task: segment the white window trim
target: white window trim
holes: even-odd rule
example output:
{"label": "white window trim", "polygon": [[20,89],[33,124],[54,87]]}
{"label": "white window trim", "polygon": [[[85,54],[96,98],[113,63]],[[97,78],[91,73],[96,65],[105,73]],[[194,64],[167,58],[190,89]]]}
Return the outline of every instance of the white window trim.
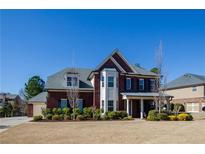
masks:
{"label": "white window trim", "polygon": [[112,108],[113,106],[113,110],[111,111],[115,111],[115,103],[114,105],[115,101],[113,100],[108,100],[107,105],[107,111],[110,109],[108,108],[112,106],[109,106],[109,101],[112,101],[113,105]]}
{"label": "white window trim", "polygon": [[102,74],[101,79],[101,87],[105,87],[105,78]]}
{"label": "white window trim", "polygon": [[[114,76],[108,76],[107,79],[107,87],[110,88],[114,88],[115,86],[114,82],[115,78]],[[113,79],[113,86],[111,87],[109,87],[109,77],[112,77]]]}
{"label": "white window trim", "polygon": [[[143,90],[145,89],[144,82],[144,79],[139,79],[139,90]],[[143,87],[144,88],[140,89],[141,83],[140,85],[140,81],[143,81],[143,85],[142,83]]]}
{"label": "white window trim", "polygon": [[[131,84],[132,86],[131,78],[126,78],[126,90],[131,90]],[[129,80],[130,84],[129,88],[127,82],[127,81]]]}
{"label": "white window trim", "polygon": [[[70,75],[72,76],[67,76],[66,79],[66,83],[67,87],[75,87],[79,87],[79,77],[75,76],[74,76]],[[68,85],[68,77],[73,78],[77,78],[77,85],[75,86],[72,85],[73,84],[71,80],[71,85],[71,86]],[[74,79],[70,79],[72,80]]]}
{"label": "white window trim", "polygon": [[154,82],[154,85],[150,84],[150,90],[154,91],[156,89],[155,84],[156,80],[155,82],[155,79],[150,79],[150,83],[153,82]]}

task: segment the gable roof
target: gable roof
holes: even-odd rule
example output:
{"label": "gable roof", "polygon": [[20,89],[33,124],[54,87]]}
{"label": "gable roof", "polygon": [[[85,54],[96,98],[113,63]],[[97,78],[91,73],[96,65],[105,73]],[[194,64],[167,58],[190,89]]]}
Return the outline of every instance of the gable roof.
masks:
{"label": "gable roof", "polygon": [[[73,71],[73,69],[71,68],[66,68],[48,77],[47,80],[45,87],[45,89],[68,89],[67,85],[66,84],[65,74]],[[88,77],[92,70],[93,69],[81,68],[76,68],[75,70],[79,75],[79,90],[88,89],[88,90],[92,90],[93,88],[92,83],[91,85],[91,81],[87,80]]]}
{"label": "gable roof", "polygon": [[[121,53],[119,49],[116,49],[107,57],[97,66],[95,70],[91,72],[88,78],[90,78],[88,79],[92,78],[93,72],[94,72],[100,69],[101,65],[102,67],[104,63],[105,64],[108,60],[110,60],[117,66],[115,67],[119,67],[117,68],[123,72],[121,73],[126,73],[136,75],[152,76],[156,76],[158,75],[154,73],[146,70],[144,68],[129,64],[129,63]],[[116,54],[122,59],[125,64],[129,67],[131,71],[126,72],[124,68],[123,70],[123,66],[120,65],[114,57],[115,54],[116,56]]]}
{"label": "gable roof", "polygon": [[186,87],[198,85],[202,85],[205,84],[205,76],[201,75],[191,74],[192,73],[187,73],[170,82],[166,85],[167,90],[168,89],[172,89]]}
{"label": "gable roof", "polygon": [[122,67],[121,65],[120,67],[120,65],[113,56],[115,54],[116,54],[121,58],[122,58],[124,62],[128,65],[133,72],[136,71],[134,69],[128,62],[125,58],[124,55],[123,57],[119,49],[115,48],[117,49],[114,49],[112,53],[107,57],[97,66],[95,70],[97,70],[105,63],[109,60],[109,59],[113,61],[120,70],[122,70],[122,72],[126,72],[125,71]]}
{"label": "gable roof", "polygon": [[44,92],[40,93],[37,95],[33,97],[28,101],[30,102],[47,102],[47,97],[48,93],[47,92]]}

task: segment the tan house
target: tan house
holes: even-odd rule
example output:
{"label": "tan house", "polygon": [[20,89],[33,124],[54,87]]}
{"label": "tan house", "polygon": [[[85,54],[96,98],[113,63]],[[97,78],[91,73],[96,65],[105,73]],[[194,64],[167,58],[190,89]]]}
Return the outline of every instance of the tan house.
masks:
{"label": "tan house", "polygon": [[205,112],[205,76],[187,73],[180,77],[168,83],[167,88],[167,94],[170,95],[174,96],[173,100],[172,101],[173,103],[177,103],[184,104],[186,112]]}

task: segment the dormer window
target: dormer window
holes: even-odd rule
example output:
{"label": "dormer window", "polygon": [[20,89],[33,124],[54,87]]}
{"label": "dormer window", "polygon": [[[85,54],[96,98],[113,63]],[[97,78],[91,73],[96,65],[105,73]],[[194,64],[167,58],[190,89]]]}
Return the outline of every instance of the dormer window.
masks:
{"label": "dormer window", "polygon": [[73,87],[74,85],[74,87],[78,86],[78,78],[76,77],[67,77],[67,86],[69,87]]}

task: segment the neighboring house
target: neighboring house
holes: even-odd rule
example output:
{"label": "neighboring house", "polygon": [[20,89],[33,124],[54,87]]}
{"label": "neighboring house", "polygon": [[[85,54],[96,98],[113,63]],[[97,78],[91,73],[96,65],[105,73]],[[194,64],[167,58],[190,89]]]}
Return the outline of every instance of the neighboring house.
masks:
{"label": "neighboring house", "polygon": [[15,104],[15,106],[16,106],[20,109],[15,113],[13,114],[16,115],[21,115],[21,107],[23,103],[23,101],[20,96],[16,94],[6,93],[0,93],[0,108],[1,108],[6,104],[13,104],[11,105]]}
{"label": "neighboring house", "polygon": [[28,113],[27,113],[29,117],[40,115],[42,115],[42,108],[46,108],[47,96],[47,92],[43,92],[41,93],[36,96],[35,96],[28,101]]}
{"label": "neighboring house", "polygon": [[[147,114],[149,110],[154,108],[154,97],[158,96],[155,86],[155,80],[158,76],[156,74],[146,70],[138,66],[133,65],[129,64],[127,60],[121,54],[117,48],[115,51],[104,60],[94,69],[76,68],[76,73],[73,73],[72,68],[67,68],[60,71],[48,77],[45,88],[47,92],[47,108],[62,107],[70,107],[70,103],[68,97],[69,90],[73,84],[78,90],[79,94],[78,105],[81,109],[84,107],[93,107],[103,109],[104,113],[107,111],[112,111],[125,110],[130,115],[134,117],[143,118],[143,116]],[[35,108],[30,105],[29,111],[34,113]],[[166,97],[169,99],[169,96]],[[73,83],[70,81],[74,81]]]}
{"label": "neighboring house", "polygon": [[172,81],[167,84],[167,94],[174,96],[174,99],[171,101],[174,103],[180,103],[185,105],[185,108],[186,112],[200,112],[205,111],[205,76],[187,73],[176,79]]}

